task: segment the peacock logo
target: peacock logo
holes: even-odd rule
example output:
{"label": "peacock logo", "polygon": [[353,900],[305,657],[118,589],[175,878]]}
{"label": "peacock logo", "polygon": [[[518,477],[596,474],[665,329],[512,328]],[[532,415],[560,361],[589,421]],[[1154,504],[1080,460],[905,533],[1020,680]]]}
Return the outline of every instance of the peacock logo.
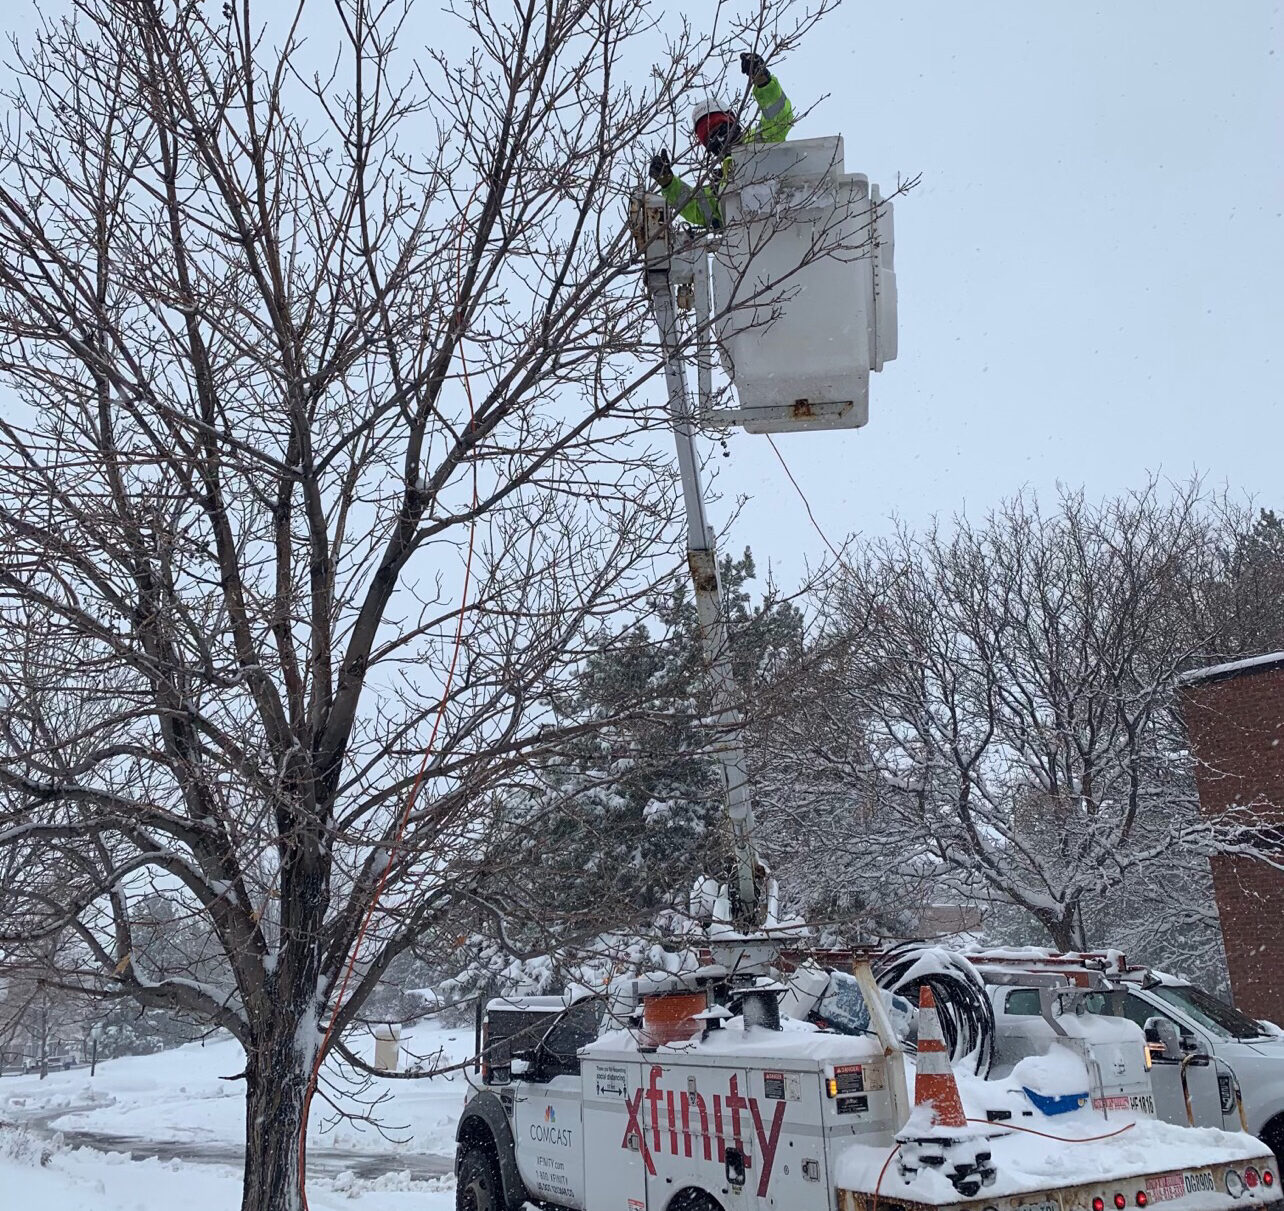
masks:
{"label": "peacock logo", "polygon": [[547,1105],[545,1109],[544,1116],[545,1123],[552,1124],[556,1122],[556,1116],[554,1108],[550,1105]]}

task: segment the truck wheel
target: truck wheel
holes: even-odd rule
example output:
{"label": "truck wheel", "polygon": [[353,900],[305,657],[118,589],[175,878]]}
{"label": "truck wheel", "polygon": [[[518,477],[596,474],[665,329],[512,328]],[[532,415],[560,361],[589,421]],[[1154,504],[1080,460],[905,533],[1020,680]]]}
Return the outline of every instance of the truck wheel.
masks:
{"label": "truck wheel", "polygon": [[503,1211],[504,1203],[497,1162],[493,1150],[485,1145],[472,1145],[464,1154],[460,1161],[456,1200],[456,1211]]}
{"label": "truck wheel", "polygon": [[668,1205],[667,1211],[722,1211],[720,1204],[711,1196],[705,1192],[697,1189],[689,1188],[679,1192]]}
{"label": "truck wheel", "polygon": [[1274,1154],[1279,1165],[1284,1167],[1284,1115],[1278,1115],[1268,1122],[1262,1130],[1260,1137],[1262,1141]]}

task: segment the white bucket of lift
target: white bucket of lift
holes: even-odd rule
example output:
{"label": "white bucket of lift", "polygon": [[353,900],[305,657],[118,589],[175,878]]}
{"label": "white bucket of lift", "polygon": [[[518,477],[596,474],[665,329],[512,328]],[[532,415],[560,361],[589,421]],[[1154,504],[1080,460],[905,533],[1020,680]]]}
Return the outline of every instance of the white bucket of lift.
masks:
{"label": "white bucket of lift", "polygon": [[735,152],[732,178],[720,197],[726,230],[713,258],[715,310],[727,313],[717,326],[721,352],[740,401],[739,422],[750,432],[860,426],[868,419],[868,374],[896,356],[896,291],[891,207],[863,175],[843,172],[843,139],[836,137],[744,146]]}

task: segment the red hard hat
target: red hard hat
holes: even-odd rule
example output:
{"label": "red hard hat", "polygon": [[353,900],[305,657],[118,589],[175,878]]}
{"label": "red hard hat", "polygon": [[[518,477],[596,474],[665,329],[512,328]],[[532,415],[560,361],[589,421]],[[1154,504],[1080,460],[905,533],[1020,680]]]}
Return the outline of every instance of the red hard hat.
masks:
{"label": "red hard hat", "polygon": [[720,125],[734,123],[735,114],[717,97],[711,96],[702,99],[692,110],[692,120],[695,136],[702,146],[707,146],[709,134]]}

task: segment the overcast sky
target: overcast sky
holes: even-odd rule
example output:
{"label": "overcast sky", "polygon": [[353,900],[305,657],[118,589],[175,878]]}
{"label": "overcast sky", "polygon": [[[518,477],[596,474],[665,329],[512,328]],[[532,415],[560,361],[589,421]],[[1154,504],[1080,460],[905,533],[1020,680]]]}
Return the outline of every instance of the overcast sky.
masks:
{"label": "overcast sky", "polygon": [[[1024,486],[1050,494],[1058,482],[1085,486],[1094,497],[1140,485],[1149,470],[1182,479],[1194,471],[1284,508],[1284,5],[1256,0],[1075,3],[900,1],[880,4],[848,2],[777,71],[789,94],[805,108],[829,93],[796,131],[801,137],[843,133],[848,171],[864,172],[888,192],[900,175],[923,174],[923,184],[895,207],[900,331],[899,358],[871,380],[870,424],[857,432],[776,437],[826,530],[886,532],[892,512],[918,526],[933,513],[976,515]],[[734,547],[750,544],[788,579],[823,549],[763,438],[739,435],[719,485],[755,498],[730,535]]]}
{"label": "overcast sky", "polygon": [[[1284,509],[1284,359],[1279,352],[1284,332],[1284,4],[1262,0],[1121,0],[1108,4],[1010,0],[901,0],[880,4],[847,0],[798,52],[773,66],[799,109],[812,109],[795,133],[805,138],[841,132],[849,171],[862,171],[889,193],[900,176],[922,175],[922,184],[895,208],[901,353],[871,384],[870,424],[861,431],[776,438],[823,526],[836,540],[853,531],[886,532],[895,513],[917,527],[934,514],[978,514],[1024,486],[1050,496],[1058,482],[1085,486],[1093,497],[1138,487],[1151,470],[1178,480],[1203,471],[1211,482]],[[752,497],[725,542],[728,550],[749,545],[790,584],[824,549],[764,438],[737,434],[720,469],[719,491]],[[444,33],[438,0],[417,0],[408,35],[431,44]],[[29,33],[34,6],[26,2],[6,13],[6,28]],[[681,10],[698,22],[703,0],[689,1]]]}

